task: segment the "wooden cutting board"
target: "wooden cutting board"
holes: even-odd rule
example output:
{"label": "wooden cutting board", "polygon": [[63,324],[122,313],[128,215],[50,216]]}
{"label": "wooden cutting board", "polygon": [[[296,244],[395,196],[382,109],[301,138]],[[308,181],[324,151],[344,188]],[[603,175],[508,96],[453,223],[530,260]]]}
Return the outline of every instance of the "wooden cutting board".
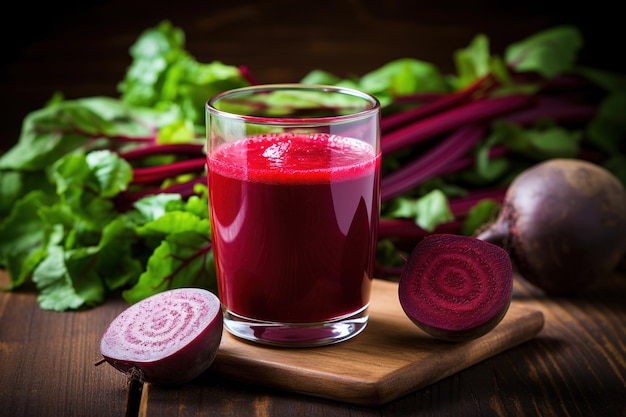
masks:
{"label": "wooden cutting board", "polygon": [[437,341],[420,330],[407,318],[398,301],[396,283],[374,279],[369,323],[363,333],[348,341],[330,346],[300,349],[266,347],[241,341],[225,331],[219,351],[211,369],[223,376],[243,382],[361,405],[380,405],[440,380],[501,352],[533,338],[544,326],[544,317],[540,311],[519,306],[513,301],[505,317],[493,331],[475,340],[456,344]]}

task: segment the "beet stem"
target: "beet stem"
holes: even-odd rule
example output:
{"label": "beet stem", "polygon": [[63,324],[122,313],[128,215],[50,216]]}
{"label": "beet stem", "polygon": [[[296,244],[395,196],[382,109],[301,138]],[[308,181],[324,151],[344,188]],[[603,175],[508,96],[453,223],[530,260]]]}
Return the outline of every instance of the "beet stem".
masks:
{"label": "beet stem", "polygon": [[165,155],[169,154],[173,155],[196,156],[204,156],[204,144],[184,143],[178,143],[176,144],[164,144],[158,145],[154,144],[140,147],[127,151],[119,153],[119,156],[128,161],[137,160],[148,156],[161,155]]}
{"label": "beet stem", "polygon": [[381,195],[382,201],[387,201],[409,190],[424,181],[435,176],[449,164],[461,157],[466,153],[482,138],[485,131],[484,127],[478,125],[470,124],[459,128],[448,137],[422,155],[395,172],[385,175],[381,183]]}
{"label": "beet stem", "polygon": [[494,188],[488,188],[470,191],[467,195],[462,197],[449,199],[449,208],[455,217],[464,217],[470,210],[473,207],[480,201],[489,199],[497,202],[501,204],[504,200],[507,191],[507,187],[496,187]]}
{"label": "beet stem", "polygon": [[546,120],[550,120],[559,123],[588,122],[594,117],[597,111],[597,106],[580,103],[574,103],[568,100],[558,97],[535,96],[537,97],[536,103],[531,107],[512,112],[501,119],[510,123],[522,125],[530,125],[539,121]]}
{"label": "beet stem", "polygon": [[244,65],[242,65],[238,67],[238,69],[242,77],[248,81],[251,85],[258,85],[259,83],[255,76],[252,73],[248,67]]}
{"label": "beet stem", "polygon": [[409,122],[413,122],[431,115],[435,113],[443,111],[457,105],[465,102],[469,99],[488,83],[493,77],[487,77],[481,78],[467,87],[463,89],[450,94],[443,95],[436,99],[430,102],[409,110],[399,112],[386,117],[381,120],[381,131],[385,133],[401,126]]}
{"label": "beet stem", "polygon": [[[438,175],[442,176],[451,174],[473,166],[476,164],[476,158],[472,155],[467,155],[450,163],[443,167],[442,168]],[[507,155],[510,151],[507,147],[503,146],[495,146],[490,148],[488,152],[488,159],[492,159],[500,157]]]}
{"label": "beet stem", "polygon": [[465,125],[487,120],[495,117],[530,105],[534,99],[531,95],[510,95],[501,97],[480,99],[429,117],[407,125],[382,136],[381,147],[384,155],[417,144]]}
{"label": "beet stem", "polygon": [[184,199],[197,194],[194,190],[195,185],[199,183],[206,184],[206,176],[200,176],[187,181],[174,184],[167,187],[153,187],[137,191],[125,191],[119,194],[115,198],[115,203],[116,207],[119,211],[124,212],[132,208],[134,202],[135,202],[146,196],[155,195],[162,193],[167,194],[179,194]]}
{"label": "beet stem", "polygon": [[196,158],[152,167],[142,168],[135,168],[133,171],[133,175],[132,184],[141,184],[150,183],[183,174],[203,170],[206,162],[204,158]]}

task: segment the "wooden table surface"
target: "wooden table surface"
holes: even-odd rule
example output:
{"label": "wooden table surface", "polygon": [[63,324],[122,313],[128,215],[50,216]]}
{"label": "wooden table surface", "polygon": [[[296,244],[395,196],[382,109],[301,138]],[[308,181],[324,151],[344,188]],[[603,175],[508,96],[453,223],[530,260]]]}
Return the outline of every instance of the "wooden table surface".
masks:
{"label": "wooden table surface", "polygon": [[[514,289],[514,301],[517,305],[540,310],[545,316],[545,326],[535,338],[424,388],[380,406],[360,406],[225,380],[210,371],[185,386],[169,389],[150,387],[139,390],[128,385],[124,376],[107,364],[94,366],[99,359],[99,341],[105,328],[126,306],[120,298],[111,298],[103,305],[88,311],[59,313],[41,310],[36,303],[36,294],[28,290],[0,294],[0,403],[7,416],[65,416],[276,416],[551,416],[618,417],[626,415],[626,283],[626,275],[621,274],[609,285],[575,298],[547,298],[517,278]],[[1,274],[0,284],[7,285],[7,274]]]}
{"label": "wooden table surface", "polygon": [[[0,151],[16,142],[23,117],[29,112],[40,108],[56,90],[71,98],[117,94],[116,87],[130,62],[128,49],[142,31],[167,18],[186,32],[188,50],[201,62],[219,60],[228,64],[248,66],[261,82],[297,81],[311,69],[324,69],[342,76],[367,73],[394,58],[411,57],[433,62],[445,70],[453,71],[452,51],[466,46],[477,32],[489,35],[493,51],[501,51],[507,44],[557,23],[575,23],[582,27],[589,43],[581,59],[600,67],[622,70],[620,61],[615,59],[619,38],[619,18],[608,2],[595,2],[593,10],[557,7],[557,2],[531,2],[505,7],[494,1],[461,2],[379,1],[370,0],[299,2],[279,0],[213,2],[141,0],[80,2],[62,0],[37,6],[23,1],[3,16],[17,25],[2,28],[6,45],[0,68]],[[15,416],[284,416],[492,416],[626,416],[626,275],[618,272],[611,283],[573,298],[549,297],[516,277],[513,302],[543,311],[546,325],[536,338],[413,393],[378,407],[359,406],[224,380],[209,371],[192,383],[176,389],[148,388],[140,391],[128,386],[124,376],[108,365],[98,366],[100,337],[110,321],[127,306],[120,297],[111,296],[104,304],[89,311],[56,313],[39,309],[33,287],[0,294],[0,415]],[[9,278],[0,270],[0,286],[5,287]]]}

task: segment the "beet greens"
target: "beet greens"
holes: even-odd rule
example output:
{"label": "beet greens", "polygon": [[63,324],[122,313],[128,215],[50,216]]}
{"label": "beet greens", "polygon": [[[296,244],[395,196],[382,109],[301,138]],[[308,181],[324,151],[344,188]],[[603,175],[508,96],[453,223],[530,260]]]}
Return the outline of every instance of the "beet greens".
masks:
{"label": "beet greens", "polygon": [[[14,289],[31,280],[38,287],[41,307],[60,311],[97,305],[110,293],[121,289],[126,300],[132,303],[167,289],[189,286],[216,289],[208,213],[204,152],[204,101],[218,92],[259,82],[249,68],[218,63],[200,64],[184,49],[182,30],[166,22],[145,31],[131,48],[132,62],[119,87],[120,98],[98,97],[67,100],[58,97],[47,106],[26,116],[18,143],[0,157],[0,267],[7,269]],[[508,47],[503,58],[491,53],[482,35],[454,54],[458,74],[441,74],[435,65],[411,58],[398,59],[356,79],[343,79],[318,69],[301,79],[302,83],[343,84],[374,94],[384,106],[381,124],[383,159],[382,198],[377,277],[400,276],[411,250],[425,237],[437,233],[469,235],[495,217],[510,182],[523,170],[550,158],[576,158],[604,165],[626,184],[623,111],[625,95],[618,75],[575,66],[575,60],[535,59],[554,56],[575,57],[581,46],[580,33],[572,26],[552,28]],[[166,65],[151,65],[155,59]]]}

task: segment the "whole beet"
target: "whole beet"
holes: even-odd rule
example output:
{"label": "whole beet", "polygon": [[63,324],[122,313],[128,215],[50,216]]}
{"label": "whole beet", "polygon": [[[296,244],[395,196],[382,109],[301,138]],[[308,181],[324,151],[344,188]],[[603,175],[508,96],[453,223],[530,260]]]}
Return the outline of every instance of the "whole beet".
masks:
{"label": "whole beet", "polygon": [[514,265],[523,278],[550,294],[561,294],[576,293],[598,283],[612,273],[626,253],[626,191],[623,185],[612,173],[596,164],[576,159],[552,159],[529,168],[516,177],[508,189],[498,219],[476,237],[499,245],[508,250]]}

